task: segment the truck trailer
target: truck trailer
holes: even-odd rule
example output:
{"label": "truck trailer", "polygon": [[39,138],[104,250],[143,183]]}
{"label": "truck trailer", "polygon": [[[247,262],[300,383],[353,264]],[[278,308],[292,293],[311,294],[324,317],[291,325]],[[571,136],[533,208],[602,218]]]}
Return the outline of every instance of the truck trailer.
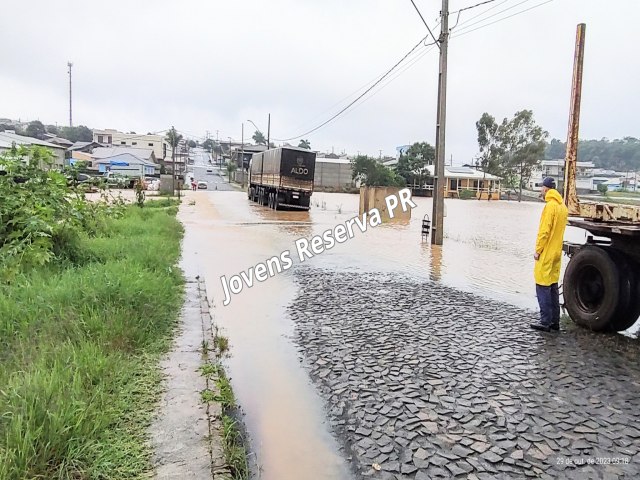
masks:
{"label": "truck trailer", "polygon": [[569,128],[565,161],[564,201],[569,211],[569,225],[586,230],[588,234],[586,244],[564,242],[563,249],[570,259],[565,271],[562,288],[565,309],[576,324],[594,331],[610,332],[627,330],[640,318],[640,207],[600,202],[584,202],[579,200],[576,191],[576,167],[585,34],[586,25],[579,24],[577,32]]}
{"label": "truck trailer", "polygon": [[309,210],[311,197],[313,192],[316,154],[308,150],[294,147],[280,147],[253,154],[249,166],[248,199],[276,210],[288,208],[292,209]]}

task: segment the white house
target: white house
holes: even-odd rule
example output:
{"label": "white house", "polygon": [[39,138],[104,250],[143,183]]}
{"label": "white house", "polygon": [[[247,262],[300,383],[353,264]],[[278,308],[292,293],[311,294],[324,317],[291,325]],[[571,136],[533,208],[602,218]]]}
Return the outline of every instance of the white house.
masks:
{"label": "white house", "polygon": [[125,133],[112,129],[105,130],[94,130],[93,135],[93,141],[102,144],[109,146],[114,146],[140,148],[149,149],[153,150],[156,160],[161,161],[171,155],[171,146],[165,141],[164,136],[155,134],[143,134]]}

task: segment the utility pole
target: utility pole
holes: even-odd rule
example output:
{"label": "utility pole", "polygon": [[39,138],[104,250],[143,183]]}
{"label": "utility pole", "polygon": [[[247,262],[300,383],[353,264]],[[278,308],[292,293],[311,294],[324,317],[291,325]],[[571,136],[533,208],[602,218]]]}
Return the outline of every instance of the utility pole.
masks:
{"label": "utility pole", "polygon": [[436,148],[435,146],[436,160],[434,178],[432,235],[431,239],[431,243],[435,245],[443,245],[444,205],[444,195],[446,179],[445,174],[445,143],[446,109],[447,69],[448,39],[449,35],[448,20],[448,0],[442,0],[441,21],[441,32],[438,43],[440,50],[439,75],[437,110],[436,135]]}
{"label": "utility pole", "polygon": [[242,187],[244,190],[245,183],[245,179],[244,174],[245,176],[244,167],[244,123],[242,123],[242,130],[241,145],[242,143],[241,152],[241,160],[240,164],[242,175]]}
{"label": "utility pole", "polygon": [[267,149],[270,149],[270,113],[268,115],[268,126],[267,143]]}
{"label": "utility pole", "polygon": [[69,88],[69,127],[73,127],[72,116],[72,69],[73,63],[68,61]]}

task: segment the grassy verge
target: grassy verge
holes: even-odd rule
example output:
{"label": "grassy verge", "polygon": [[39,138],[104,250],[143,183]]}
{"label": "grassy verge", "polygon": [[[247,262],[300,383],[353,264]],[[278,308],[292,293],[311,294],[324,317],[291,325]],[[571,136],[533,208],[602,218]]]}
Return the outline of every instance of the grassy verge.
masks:
{"label": "grassy verge", "polygon": [[214,349],[216,353],[215,363],[205,363],[201,368],[202,375],[206,376],[209,381],[209,388],[201,392],[202,401],[206,403],[216,402],[221,405],[222,411],[220,419],[221,423],[222,445],[226,461],[234,480],[247,480],[249,476],[249,464],[242,432],[233,414],[237,411],[237,405],[231,384],[219,360],[228,351],[228,339],[216,332],[214,338]]}
{"label": "grassy verge", "polygon": [[182,229],[176,218],[176,201],[146,202],[145,208],[129,207],[122,218],[108,220],[104,232],[93,237],[82,236],[73,262],[59,262],[20,273],[10,285],[0,285],[0,470],[0,479],[122,479],[143,478],[149,469],[150,449],[146,441],[146,433],[160,390],[159,355],[168,349],[182,300],[184,279],[175,265],[179,257]]}

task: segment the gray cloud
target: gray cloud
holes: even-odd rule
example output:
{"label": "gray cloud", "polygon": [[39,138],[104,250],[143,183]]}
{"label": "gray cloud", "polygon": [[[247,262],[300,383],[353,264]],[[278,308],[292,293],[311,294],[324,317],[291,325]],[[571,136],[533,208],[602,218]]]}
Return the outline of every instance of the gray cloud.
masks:
{"label": "gray cloud", "polygon": [[[203,136],[206,130],[239,139],[243,121],[247,139],[254,131],[247,118],[266,130],[267,114],[272,113],[272,138],[285,138],[299,134],[329,118],[350,100],[335,105],[388,69],[427,32],[408,0],[313,0],[159,1],[64,1],[55,3],[36,0],[4,4],[0,27],[3,49],[0,66],[0,115],[63,124],[68,121],[66,61],[74,61],[74,124],[141,132],[158,131],[173,125],[181,131]],[[523,108],[533,109],[537,121],[554,136],[565,139],[576,24],[587,22],[586,54],[581,136],[593,138],[638,135],[635,119],[640,103],[635,91],[640,72],[637,60],[634,21],[640,16],[640,3],[630,0],[611,3],[594,0],[556,0],[541,7],[456,38],[456,34],[468,32],[459,27],[450,44],[447,150],[457,164],[470,160],[476,152],[475,122],[485,110],[501,119]],[[392,154],[397,145],[434,138],[437,68],[437,48],[433,50],[362,104],[309,137],[314,148]],[[435,25],[439,2],[416,1],[430,25]],[[485,23],[543,2],[531,0]],[[451,0],[452,11],[473,4],[474,0]],[[485,9],[490,5],[462,14],[461,23]],[[508,0],[492,14],[522,1]]]}

